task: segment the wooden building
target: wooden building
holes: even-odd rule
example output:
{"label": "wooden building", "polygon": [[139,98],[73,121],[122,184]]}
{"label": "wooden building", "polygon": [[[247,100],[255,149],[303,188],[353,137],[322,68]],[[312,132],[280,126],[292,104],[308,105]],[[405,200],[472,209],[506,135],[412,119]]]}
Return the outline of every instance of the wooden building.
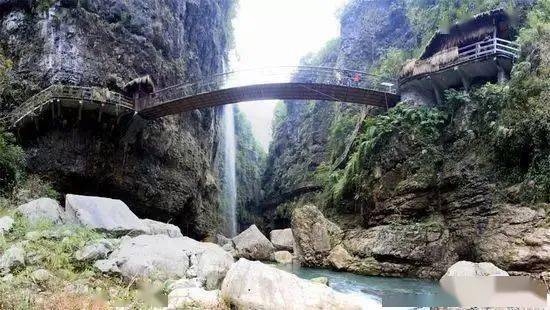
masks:
{"label": "wooden building", "polygon": [[513,63],[518,57],[519,45],[511,41],[512,37],[510,17],[502,8],[479,14],[464,22],[455,24],[446,31],[439,31],[435,33],[425,48],[419,59],[409,61],[402,69],[399,79],[400,91],[403,100],[410,99],[431,104],[440,103],[443,90],[451,88],[463,88],[468,90],[472,84],[490,81],[503,81],[507,79],[512,67]]}

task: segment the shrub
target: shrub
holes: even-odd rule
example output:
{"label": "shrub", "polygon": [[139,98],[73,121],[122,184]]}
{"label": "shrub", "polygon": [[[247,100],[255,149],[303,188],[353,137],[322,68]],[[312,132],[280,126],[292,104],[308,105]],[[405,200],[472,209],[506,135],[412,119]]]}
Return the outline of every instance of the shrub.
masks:
{"label": "shrub", "polygon": [[21,147],[16,145],[13,135],[6,133],[0,129],[0,194],[5,194],[9,192],[24,179],[25,173],[25,166],[24,153]]}

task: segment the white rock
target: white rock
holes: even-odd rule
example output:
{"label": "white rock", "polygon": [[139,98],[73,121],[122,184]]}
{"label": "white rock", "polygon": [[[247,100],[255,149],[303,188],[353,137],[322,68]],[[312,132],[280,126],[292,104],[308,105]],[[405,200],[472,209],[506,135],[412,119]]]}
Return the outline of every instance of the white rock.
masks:
{"label": "white rock", "polygon": [[294,239],[292,231],[289,227],[286,229],[276,230],[272,230],[270,233],[270,239],[275,249],[279,250],[283,250],[292,251],[294,246]]}
{"label": "white rock", "polygon": [[79,261],[92,261],[100,259],[106,258],[108,255],[114,248],[113,244],[109,240],[105,239],[101,239],[92,244],[86,246],[75,253],[75,258]]}
{"label": "white rock", "polygon": [[198,271],[198,277],[204,280],[205,286],[207,290],[219,289],[223,279],[230,268],[234,261],[232,256],[217,245],[213,244],[204,244],[205,250],[200,254],[197,267]]}
{"label": "white rock", "polygon": [[0,235],[4,234],[10,231],[12,227],[14,222],[13,218],[12,218],[8,216],[3,216],[5,217],[0,218]]}
{"label": "white rock", "polygon": [[291,264],[293,259],[293,257],[291,253],[287,251],[278,251],[274,253],[274,259],[277,263],[282,264]]}
{"label": "white rock", "polygon": [[103,273],[109,273],[107,274],[114,273],[119,273],[121,272],[116,263],[116,261],[105,259],[103,260],[98,260],[94,263],[94,267],[96,268]]}
{"label": "white rock", "polygon": [[274,248],[270,241],[263,235],[255,225],[251,225],[248,229],[244,231],[240,234],[232,239],[235,246],[236,252],[238,257],[241,257],[256,260],[270,260],[272,255],[274,251]]}
{"label": "white rock", "polygon": [[38,283],[42,283],[47,281],[53,277],[52,274],[48,271],[44,269],[39,269],[31,273],[31,277],[34,282]]}
{"label": "white rock", "polygon": [[241,258],[237,263],[233,264],[222,284],[221,298],[229,303],[231,307],[239,309],[352,309],[361,309],[361,303],[357,297],[336,292],[330,288],[298,277],[289,273],[256,261],[249,261]]}
{"label": "white rock", "polygon": [[143,219],[142,222],[146,227],[146,233],[152,235],[163,234],[173,238],[179,237],[183,237],[180,228],[174,225],[153,220],[149,219]]}
{"label": "white rock", "polygon": [[148,228],[128,207],[125,203],[120,200],[100,197],[86,196],[67,194],[65,206],[68,220],[72,223],[118,235],[127,234],[132,234],[136,235],[146,233]]}
{"label": "white rock", "polygon": [[460,277],[469,276],[508,276],[507,272],[497,267],[491,263],[484,262],[480,263],[475,263],[467,261],[459,261],[451,266],[447,271],[443,277],[449,277],[456,276]]}
{"label": "white rock", "polygon": [[170,292],[177,289],[185,288],[202,287],[203,283],[197,278],[190,278],[192,279],[183,278],[172,282],[167,285],[168,291]]}
{"label": "white rock", "polygon": [[329,282],[327,277],[315,277],[317,278],[313,278],[309,280],[312,281],[312,282],[321,284],[327,286],[329,285]]}
{"label": "white rock", "polygon": [[169,293],[168,298],[168,309],[207,309],[211,310],[216,309],[228,309],[220,299],[218,290],[208,291],[202,288],[194,287],[189,288],[179,288]]}
{"label": "white rock", "polygon": [[25,265],[25,252],[23,248],[16,245],[14,245],[7,249],[4,253],[0,259],[0,273],[7,273],[12,269],[16,267]]}
{"label": "white rock", "polygon": [[22,205],[17,208],[17,212],[24,216],[30,223],[35,223],[41,220],[45,220],[53,222],[55,224],[59,224],[63,223],[64,214],[62,209],[57,201],[49,198],[40,198]]}

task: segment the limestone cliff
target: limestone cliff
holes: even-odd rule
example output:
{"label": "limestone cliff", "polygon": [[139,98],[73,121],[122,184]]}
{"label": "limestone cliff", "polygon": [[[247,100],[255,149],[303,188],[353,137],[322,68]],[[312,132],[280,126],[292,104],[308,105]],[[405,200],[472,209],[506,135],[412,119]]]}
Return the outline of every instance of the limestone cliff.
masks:
{"label": "limestone cliff", "polygon": [[[13,62],[9,81],[1,93],[2,113],[8,112],[34,93],[54,83],[105,86],[117,91],[126,81],[149,73],[160,87],[195,79],[222,71],[231,39],[230,21],[233,8],[233,1],[132,0],[128,1],[110,0],[64,1],[0,1],[0,41],[3,54]],[[30,172],[49,177],[60,191],[122,198],[140,216],[171,222],[179,225],[184,233],[197,237],[203,237],[215,230],[219,216],[217,169],[221,110],[216,108],[199,110],[144,123],[131,145],[123,147],[119,139],[126,128],[97,123],[95,114],[77,125],[71,121],[72,111],[61,111],[62,117],[54,120],[42,115],[39,121],[40,130],[24,137],[22,141],[27,155],[27,165]]]}

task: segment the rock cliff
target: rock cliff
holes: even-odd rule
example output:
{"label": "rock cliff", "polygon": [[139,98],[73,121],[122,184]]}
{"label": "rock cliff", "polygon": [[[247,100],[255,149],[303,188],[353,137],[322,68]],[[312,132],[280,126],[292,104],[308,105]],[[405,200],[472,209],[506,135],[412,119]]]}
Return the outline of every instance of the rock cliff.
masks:
{"label": "rock cliff", "polygon": [[[54,83],[63,83],[87,86],[94,85],[119,90],[125,82],[145,74],[151,75],[159,87],[196,79],[222,71],[231,39],[230,22],[234,1],[184,1],[168,0],[148,1],[88,0],[84,1],[33,1],[27,2],[0,1],[0,41],[4,55],[13,63],[7,85],[1,92],[2,113],[7,113],[34,93]],[[204,237],[216,228],[219,214],[217,170],[221,109],[205,109],[190,113],[144,122],[130,145],[124,147],[119,138],[124,134],[124,127],[107,125],[97,123],[95,114],[77,124],[71,121],[71,111],[61,111],[62,118],[54,121],[45,117],[40,118],[40,130],[24,137],[22,142],[27,155],[27,165],[30,172],[49,177],[59,191],[103,195],[124,199],[138,215],[176,223],[184,233],[197,237]]]}

